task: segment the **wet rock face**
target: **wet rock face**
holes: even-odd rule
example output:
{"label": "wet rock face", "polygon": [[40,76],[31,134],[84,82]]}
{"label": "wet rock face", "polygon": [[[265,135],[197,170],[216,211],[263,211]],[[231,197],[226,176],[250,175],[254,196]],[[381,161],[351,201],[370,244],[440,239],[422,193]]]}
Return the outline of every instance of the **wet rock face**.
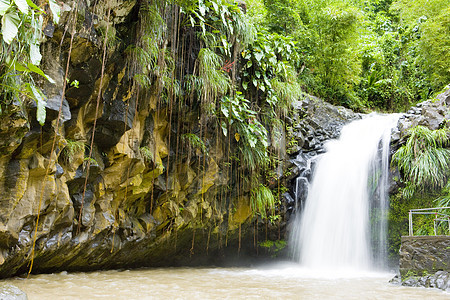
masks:
{"label": "wet rock face", "polygon": [[304,204],[308,194],[308,187],[315,164],[315,158],[325,151],[324,146],[325,142],[329,140],[338,138],[344,125],[354,120],[361,118],[361,115],[343,107],[336,107],[320,99],[313,96],[305,95],[302,100],[294,103],[294,109],[296,112],[288,121],[290,130],[288,132],[287,150],[289,155],[286,180],[291,188],[288,192],[283,195],[288,217],[297,210],[301,210]]}
{"label": "wet rock face", "polygon": [[395,144],[402,143],[404,138],[407,136],[409,129],[419,125],[427,127],[430,129],[435,130],[445,126],[447,121],[450,117],[450,111],[448,108],[450,104],[450,87],[447,87],[447,90],[433,99],[422,102],[413,107],[400,117],[396,131],[392,134],[392,142]]}
{"label": "wet rock face", "polygon": [[400,272],[402,280],[412,276],[421,276],[427,274],[433,274],[438,271],[443,271],[450,272],[450,236],[422,236],[418,237],[410,236],[404,236],[402,239],[402,244],[400,250]]}
{"label": "wet rock face", "polygon": [[[78,1],[78,27],[74,38],[67,83],[64,75],[72,28],[65,27],[70,11],[62,12],[60,23],[46,30],[47,39],[41,46],[43,57],[42,68],[56,83],[40,82],[41,87],[48,99],[46,108],[47,118],[42,128],[36,120],[33,103],[11,104],[0,120],[0,279],[27,272],[35,233],[36,239],[33,272],[77,271],[115,268],[191,264],[204,257],[203,263],[220,259],[226,245],[233,245],[236,254],[238,236],[247,236],[248,246],[254,251],[251,220],[252,216],[249,197],[229,194],[229,186],[236,184],[227,176],[224,142],[216,138],[216,124],[206,124],[202,138],[209,149],[208,157],[182,143],[177,144],[177,121],[174,116],[170,127],[168,109],[155,91],[142,92],[138,100],[131,80],[127,73],[127,57],[125,49],[134,42],[138,15],[132,12],[139,1],[134,0]],[[107,49],[104,76],[100,79],[103,49],[99,32],[106,29],[106,16],[109,9],[111,13],[109,28],[114,31],[119,42]],[[198,127],[198,111],[191,111],[180,124],[186,127]],[[70,8],[75,1],[63,1]],[[67,89],[63,99],[62,94],[65,84]],[[36,232],[36,220],[39,214],[39,221]],[[89,145],[94,133],[94,144]],[[61,115],[58,124],[57,119],[61,108]]]}
{"label": "wet rock face", "polygon": [[298,140],[297,148],[289,149],[291,153],[297,153],[300,149],[304,152],[312,152],[321,153],[324,151],[323,146],[325,141],[337,138],[340,134],[342,127],[346,124],[353,120],[360,119],[361,115],[354,112],[346,108],[334,106],[320,99],[313,96],[305,95],[301,101],[294,103],[294,108],[297,112],[289,122],[292,126],[291,136]]}
{"label": "wet rock face", "polygon": [[28,121],[28,115],[23,104],[18,102],[8,105],[8,109],[5,113],[5,110],[0,117],[0,156],[8,155],[16,150],[22,142],[22,140],[25,135],[30,129],[30,125]]}

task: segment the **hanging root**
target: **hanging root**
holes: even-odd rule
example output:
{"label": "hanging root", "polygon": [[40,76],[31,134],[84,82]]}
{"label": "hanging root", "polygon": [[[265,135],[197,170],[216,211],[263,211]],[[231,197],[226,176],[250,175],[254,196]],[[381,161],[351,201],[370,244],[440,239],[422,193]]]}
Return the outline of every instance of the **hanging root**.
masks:
{"label": "hanging root", "polygon": [[193,233],[192,242],[190,250],[190,256],[194,255],[194,251],[195,239],[195,229],[193,229]]}
{"label": "hanging root", "polygon": [[[42,205],[46,183],[46,179],[49,173],[50,167],[52,163],[52,159],[55,148],[57,138],[59,129],[62,111],[64,95],[65,95],[66,86],[64,83],[63,87],[62,94],[59,107],[58,115],[56,120],[55,133],[52,143],[49,159],[44,178],[44,182],[42,185],[38,205],[37,216],[36,220],[34,233],[33,237],[32,248],[29,257],[31,257],[29,264],[29,268],[28,272],[27,277],[28,278],[32,271],[33,265],[34,263],[35,249],[40,216],[40,212]],[[65,74],[65,80],[68,76],[70,62],[70,59],[73,46],[73,41],[75,33],[76,27],[76,23],[74,19],[74,21],[71,36],[69,49],[66,67]],[[75,14],[74,13],[75,19],[78,12],[78,5],[74,4],[74,8]],[[42,146],[42,134],[41,135],[41,148]],[[55,155],[55,161],[56,159],[56,153]],[[42,127],[40,131],[42,132]]]}
{"label": "hanging root", "polygon": [[[100,82],[99,89],[98,93],[94,120],[91,139],[89,154],[86,170],[86,176],[82,195],[81,204],[78,221],[77,230],[77,234],[80,232],[83,207],[84,203],[87,186],[92,155],[94,143],[94,139],[97,121],[98,114],[103,82],[105,67],[106,56],[107,40],[108,35],[106,34],[105,37],[103,50],[103,54],[101,72]],[[108,9],[107,19],[109,20],[110,16],[110,9]],[[109,21],[107,23],[106,33],[110,29],[109,28]]]}

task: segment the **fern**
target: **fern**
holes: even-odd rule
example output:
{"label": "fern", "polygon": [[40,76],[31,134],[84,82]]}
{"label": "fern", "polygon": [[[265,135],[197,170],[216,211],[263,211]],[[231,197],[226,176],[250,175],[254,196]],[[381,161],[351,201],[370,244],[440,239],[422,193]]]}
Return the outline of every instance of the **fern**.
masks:
{"label": "fern", "polygon": [[433,131],[423,126],[418,126],[409,130],[410,135],[405,145],[400,148],[393,156],[393,162],[396,163],[399,169],[403,173],[407,183],[406,187],[403,191],[405,198],[411,198],[417,192],[421,193],[429,191],[437,191],[443,188],[447,183],[449,173],[450,161],[450,150],[444,147],[448,147],[449,139],[447,135],[448,130],[445,128]]}
{"label": "fern", "polygon": [[273,195],[271,190],[265,186],[260,183],[258,186],[252,189],[251,194],[251,207],[253,214],[259,214],[264,220],[267,216],[266,212],[272,213],[275,207],[275,199]]}
{"label": "fern", "polygon": [[229,78],[228,77],[221,68],[222,62],[219,56],[210,49],[206,48],[202,48],[199,53],[198,58],[198,66],[199,68],[198,75],[201,81],[201,93],[203,105],[208,106],[217,98],[219,94],[225,94],[228,90],[230,86]]}

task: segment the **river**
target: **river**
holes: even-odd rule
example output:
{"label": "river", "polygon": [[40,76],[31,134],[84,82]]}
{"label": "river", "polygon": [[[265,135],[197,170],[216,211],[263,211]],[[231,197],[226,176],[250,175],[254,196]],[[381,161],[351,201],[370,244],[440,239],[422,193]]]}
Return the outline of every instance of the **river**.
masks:
{"label": "river", "polygon": [[29,300],[38,299],[359,299],[450,299],[450,294],[434,289],[403,287],[387,283],[394,275],[387,273],[355,273],[351,272],[327,273],[300,268],[295,264],[287,263],[269,266],[250,268],[169,268],[114,271],[103,271],[88,273],[66,273],[32,275],[29,279],[19,278],[6,279],[2,281],[16,286],[26,292]]}

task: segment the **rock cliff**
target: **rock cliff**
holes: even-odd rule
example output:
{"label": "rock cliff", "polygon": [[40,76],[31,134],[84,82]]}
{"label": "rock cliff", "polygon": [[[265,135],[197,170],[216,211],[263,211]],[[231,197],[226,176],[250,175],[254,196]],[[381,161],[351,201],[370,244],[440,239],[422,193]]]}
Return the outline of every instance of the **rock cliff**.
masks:
{"label": "rock cliff", "polygon": [[[26,272],[34,256],[33,272],[168,265],[193,263],[196,254],[212,251],[216,254],[206,258],[204,262],[220,257],[218,250],[238,241],[238,228],[252,217],[248,196],[229,193],[227,189],[233,182],[227,172],[224,140],[217,136],[218,127],[213,124],[199,124],[199,107],[180,106],[176,109],[185,111],[182,119],[171,119],[174,110],[159,92],[162,76],[152,77],[152,88],[145,92],[137,93],[129,69],[134,66],[126,47],[136,42],[139,27],[138,4],[136,0],[111,1],[65,1],[60,21],[55,25],[49,21],[45,27],[46,39],[41,45],[43,71],[56,82],[52,83],[37,80],[47,99],[45,124],[41,127],[36,119],[36,105],[32,102],[12,103],[0,118],[0,169],[2,173],[0,183],[0,276],[5,277]],[[179,133],[182,128],[189,128],[191,132],[201,133],[207,144],[208,154],[182,138]],[[198,47],[193,40],[195,32],[187,27],[183,42],[190,47],[188,55],[194,55]],[[173,27],[172,12],[167,8],[167,28]],[[106,34],[111,38],[107,48],[102,47]],[[172,36],[168,34],[162,40],[162,45],[169,43]],[[186,63],[187,72],[194,67],[192,61]],[[72,18],[76,19],[76,27],[70,26]]]}

